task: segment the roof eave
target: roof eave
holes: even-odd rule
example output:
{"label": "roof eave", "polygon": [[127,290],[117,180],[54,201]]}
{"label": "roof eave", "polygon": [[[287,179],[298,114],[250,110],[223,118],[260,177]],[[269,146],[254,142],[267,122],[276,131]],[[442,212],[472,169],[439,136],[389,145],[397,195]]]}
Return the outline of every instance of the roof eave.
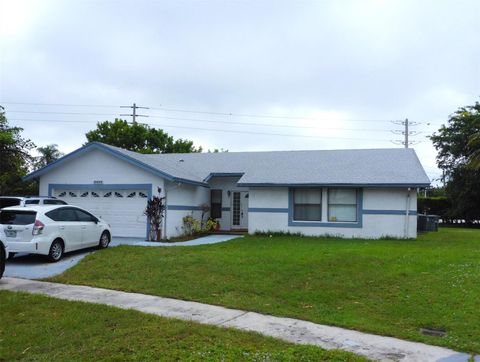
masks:
{"label": "roof eave", "polygon": [[421,188],[426,187],[430,185],[430,183],[256,183],[240,182],[236,185],[243,187],[362,187],[389,188],[408,187]]}
{"label": "roof eave", "polygon": [[108,153],[148,172],[166,179],[169,181],[185,183],[202,186],[209,186],[202,182],[180,178],[174,176],[159,170],[149,165],[97,142],[92,142],[68,154],[46,166],[27,175],[22,178],[23,181],[28,181],[39,177],[46,173],[79,156],[94,149],[97,149]]}

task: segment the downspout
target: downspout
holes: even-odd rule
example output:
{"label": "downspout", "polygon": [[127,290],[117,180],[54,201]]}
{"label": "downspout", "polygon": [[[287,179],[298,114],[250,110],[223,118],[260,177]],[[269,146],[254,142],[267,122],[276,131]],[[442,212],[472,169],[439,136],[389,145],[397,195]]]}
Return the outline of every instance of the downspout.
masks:
{"label": "downspout", "polygon": [[411,189],[410,186],[407,190],[406,205],[405,224],[404,233],[405,238],[408,239],[409,233],[409,219],[410,197],[410,193]]}
{"label": "downspout", "polygon": [[164,234],[164,238],[167,239],[167,217],[168,213],[167,211],[168,207],[167,192],[167,188],[164,182],[164,186],[165,208],[163,221],[164,225],[163,224]]}

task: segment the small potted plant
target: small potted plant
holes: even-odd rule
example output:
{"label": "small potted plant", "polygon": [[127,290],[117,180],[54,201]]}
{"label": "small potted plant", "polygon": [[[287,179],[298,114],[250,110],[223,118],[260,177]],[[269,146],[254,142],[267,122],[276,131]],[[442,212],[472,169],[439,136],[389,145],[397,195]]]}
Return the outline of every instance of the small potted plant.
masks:
{"label": "small potted plant", "polygon": [[212,218],[209,218],[206,223],[205,226],[205,231],[208,232],[215,232],[219,230],[219,222],[216,220]]}

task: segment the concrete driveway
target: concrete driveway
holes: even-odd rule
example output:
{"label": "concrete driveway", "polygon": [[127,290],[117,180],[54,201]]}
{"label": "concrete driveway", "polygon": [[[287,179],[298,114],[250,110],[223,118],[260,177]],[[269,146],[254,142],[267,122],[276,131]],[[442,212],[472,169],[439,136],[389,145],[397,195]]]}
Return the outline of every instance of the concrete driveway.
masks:
{"label": "concrete driveway", "polygon": [[[49,263],[43,256],[27,254],[18,254],[12,259],[7,261],[4,276],[31,279],[38,279],[50,277],[60,274],[77,264],[81,259],[97,250],[96,248],[89,248],[65,254],[61,261],[54,263]],[[161,247],[192,246],[218,243],[230,240],[242,236],[236,235],[211,235],[184,242],[167,243],[147,242],[142,239],[113,237],[109,247],[123,245]]]}

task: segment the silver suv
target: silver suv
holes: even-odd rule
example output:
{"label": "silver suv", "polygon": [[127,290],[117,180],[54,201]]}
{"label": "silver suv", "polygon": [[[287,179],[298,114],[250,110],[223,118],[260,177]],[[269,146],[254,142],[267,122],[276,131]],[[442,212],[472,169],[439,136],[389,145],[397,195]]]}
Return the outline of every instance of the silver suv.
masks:
{"label": "silver suv", "polygon": [[67,203],[61,200],[51,197],[33,197],[11,196],[0,196],[0,209],[11,206],[21,206],[44,205],[66,205]]}

